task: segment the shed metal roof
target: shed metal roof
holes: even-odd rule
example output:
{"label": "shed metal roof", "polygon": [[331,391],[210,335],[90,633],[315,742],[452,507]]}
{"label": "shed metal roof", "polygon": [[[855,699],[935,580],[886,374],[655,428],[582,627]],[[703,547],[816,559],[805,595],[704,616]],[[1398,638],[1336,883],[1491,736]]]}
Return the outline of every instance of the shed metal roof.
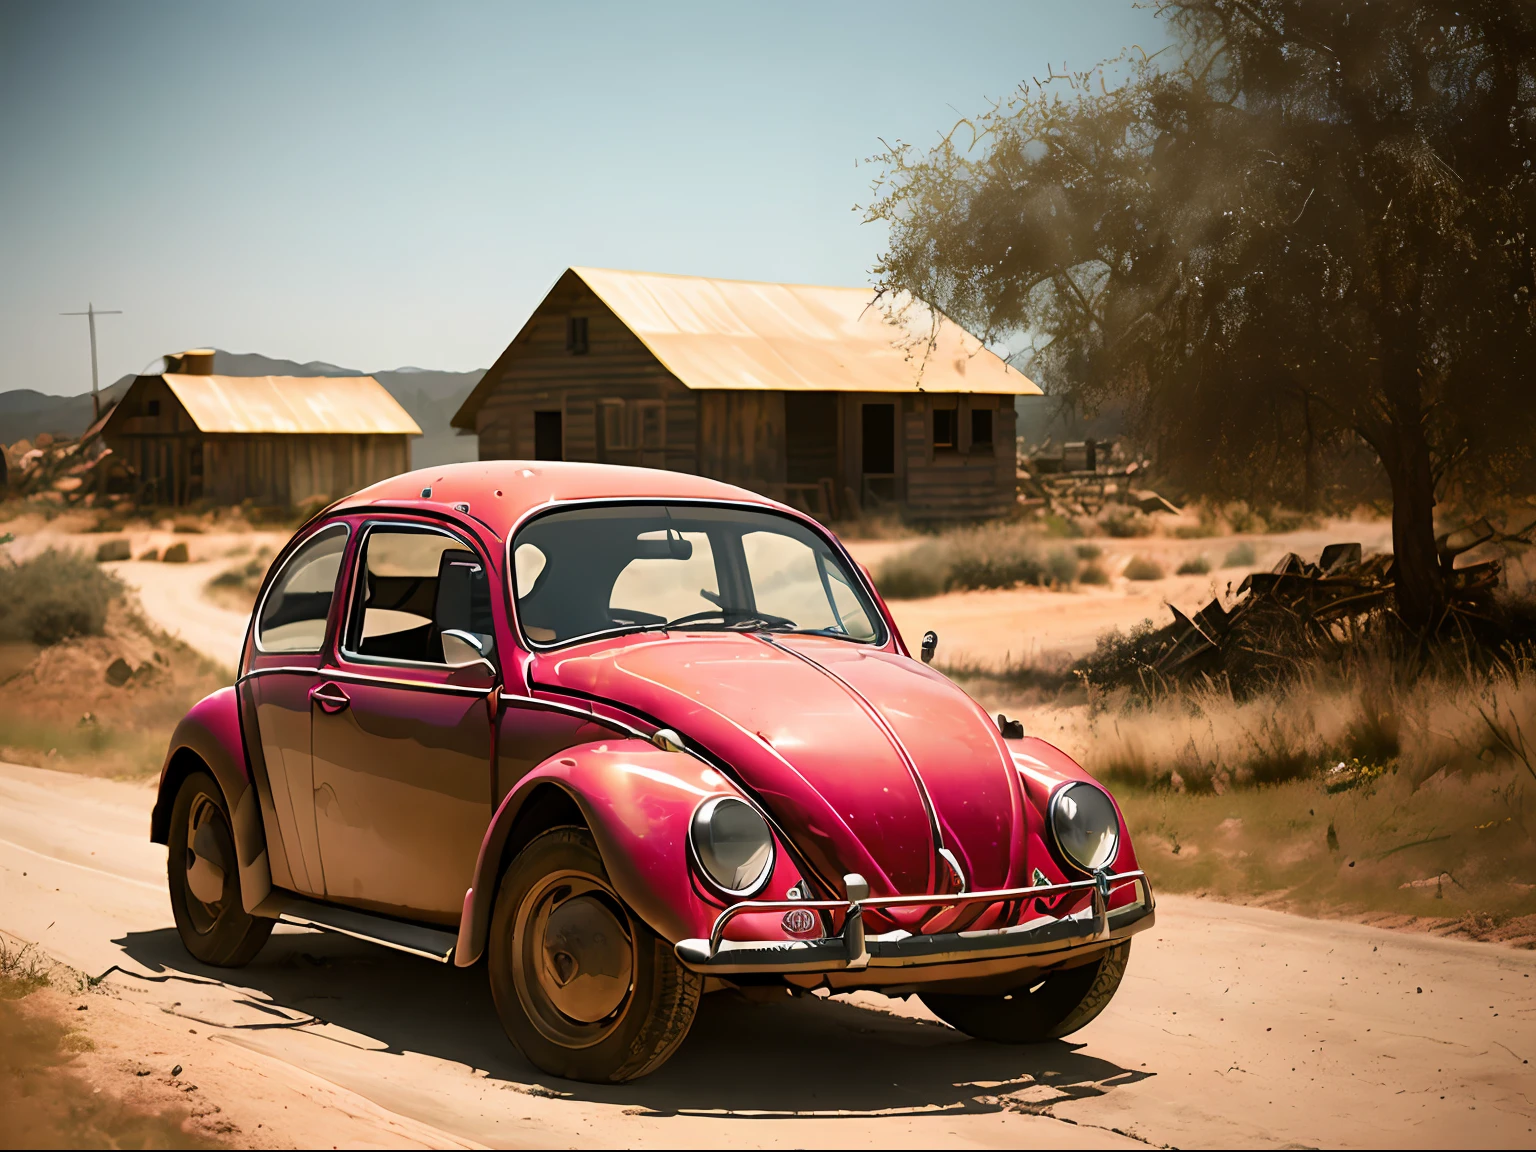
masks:
{"label": "shed metal roof", "polygon": [[372,376],[314,377],[192,375],[168,373],[162,377],[201,432],[209,433],[384,434],[421,435],[421,429],[403,408]]}
{"label": "shed metal roof", "polygon": [[694,389],[962,393],[1033,395],[1042,391],[1029,379],[948,318],[917,300],[876,303],[871,289],[807,286],[577,267],[572,269],[686,387]]}

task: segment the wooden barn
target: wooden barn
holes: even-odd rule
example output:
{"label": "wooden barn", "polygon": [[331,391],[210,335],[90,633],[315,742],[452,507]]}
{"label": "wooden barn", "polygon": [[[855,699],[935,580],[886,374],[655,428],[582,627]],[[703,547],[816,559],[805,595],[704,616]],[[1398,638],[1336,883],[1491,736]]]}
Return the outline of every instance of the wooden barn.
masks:
{"label": "wooden barn", "polygon": [[1016,502],[1014,396],[1040,393],[1032,382],[947,318],[916,304],[894,318],[864,289],[772,284],[572,267],[565,272],[455,415],[454,427],[478,434],[480,458],[564,459],[641,465],[708,475],[796,505],[824,518],[888,509],[913,520],[974,519],[1004,513]]}
{"label": "wooden barn", "polygon": [[237,504],[249,500],[261,506],[288,507],[317,497],[336,498],[410,468],[410,438],[421,430],[400,405],[373,377],[239,377],[212,375],[213,352],[195,351],[167,358],[167,373],[137,377],[104,422],[101,433],[108,447],[133,470],[136,500],[154,504]]}

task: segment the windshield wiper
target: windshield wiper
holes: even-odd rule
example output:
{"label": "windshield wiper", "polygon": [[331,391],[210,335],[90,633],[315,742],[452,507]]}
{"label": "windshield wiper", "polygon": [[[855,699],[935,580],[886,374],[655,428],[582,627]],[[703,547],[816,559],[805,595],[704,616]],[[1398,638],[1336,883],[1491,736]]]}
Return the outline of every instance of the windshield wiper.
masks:
{"label": "windshield wiper", "polygon": [[716,618],[720,619],[722,628],[732,630],[791,630],[795,628],[795,621],[771,614],[751,612],[741,609],[720,608],[691,613],[655,626],[663,630],[668,630],[694,624],[700,624]]}

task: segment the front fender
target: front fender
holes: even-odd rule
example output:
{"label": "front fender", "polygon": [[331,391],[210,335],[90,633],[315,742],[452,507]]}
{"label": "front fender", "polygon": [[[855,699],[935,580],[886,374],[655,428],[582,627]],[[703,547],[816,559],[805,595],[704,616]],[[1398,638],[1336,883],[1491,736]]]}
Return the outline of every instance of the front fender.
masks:
{"label": "front fender", "polygon": [[[1056,861],[1057,853],[1050,841],[1050,834],[1046,826],[1049,798],[1062,783],[1081,780],[1102,788],[1114,804],[1120,827],[1119,851],[1111,867],[1114,872],[1136,871],[1139,867],[1126,820],[1112,792],[1079,765],[1074,759],[1052,744],[1035,737],[1007,741],[1015,764],[1021,776],[1026,796],[1036,810],[1037,818],[1032,829],[1029,859]],[[1059,867],[1047,870],[1047,877],[1053,882],[1080,878]]]}
{"label": "front fender", "polygon": [[[668,942],[707,936],[725,903],[704,890],[689,861],[688,830],[693,811],[704,797],[725,794],[742,795],[727,779],[690,754],[663,751],[641,739],[617,739],[568,748],[535,767],[502,802],[485,835],[475,869],[473,887],[466,893],[455,956],[458,966],[470,966],[484,953],[499,878],[511,856],[512,834],[531,798],[548,788],[557,788],[576,805],[595,840],[614,890],[640,919]],[[776,843],[774,872],[759,898],[782,899],[802,878],[782,843]],[[769,917],[744,914],[731,923],[733,937],[738,924],[757,938],[774,935],[780,917],[772,915],[773,925],[758,922]]]}
{"label": "front fender", "polygon": [[171,812],[182,782],[192,772],[205,767],[219,784],[229,809],[238,862],[243,907],[250,912],[270,894],[272,885],[265,838],[258,801],[244,747],[236,688],[224,687],[201,700],[181,719],[170,742],[151,819],[150,841],[168,844]]}

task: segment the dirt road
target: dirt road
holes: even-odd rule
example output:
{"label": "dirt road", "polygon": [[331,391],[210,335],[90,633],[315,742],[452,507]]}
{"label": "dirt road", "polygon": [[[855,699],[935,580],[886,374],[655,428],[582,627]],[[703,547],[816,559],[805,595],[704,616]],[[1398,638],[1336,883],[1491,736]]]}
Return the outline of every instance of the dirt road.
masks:
{"label": "dirt road", "polygon": [[163,888],[164,851],[145,840],[153,788],[0,764],[0,928],[105,981],[84,999],[100,1051],[128,1066],[183,1065],[205,1108],[217,1106],[235,1141],[268,1144],[754,1146],[778,1145],[987,1146],[1269,1145],[1531,1146],[1536,1121],[1536,954],[1166,897],[1155,929],[1138,938],[1126,984],[1106,1014],[1070,1041],[1019,1050],[972,1041],[934,1021],[919,1004],[866,995],[753,1003],[729,992],[709,996],[680,1054],[652,1078],[609,1089],[544,1078],[500,1034],[481,969],[449,969],[333,935],[281,928],[252,966],[234,973],[201,968],[179,947]]}

